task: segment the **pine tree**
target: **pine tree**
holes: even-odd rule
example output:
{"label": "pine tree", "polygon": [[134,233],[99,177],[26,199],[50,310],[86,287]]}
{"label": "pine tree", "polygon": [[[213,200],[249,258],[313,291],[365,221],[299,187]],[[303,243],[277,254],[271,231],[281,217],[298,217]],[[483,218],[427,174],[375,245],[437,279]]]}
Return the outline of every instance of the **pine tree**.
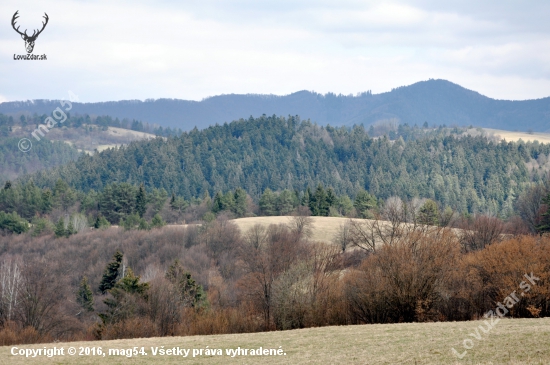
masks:
{"label": "pine tree", "polygon": [[97,216],[94,224],[94,228],[99,229],[105,227],[109,227],[110,225],[110,224],[101,214],[97,214],[99,215]]}
{"label": "pine tree", "polygon": [[145,295],[149,285],[148,283],[140,283],[140,276],[136,276],[131,268],[128,268],[125,273],[124,277],[120,281],[115,284],[115,287],[124,291],[127,293]]}
{"label": "pine tree", "polygon": [[222,210],[229,211],[234,211],[235,206],[234,193],[233,193],[230,191],[229,191],[223,195],[222,202]]}
{"label": "pine tree", "polygon": [[175,210],[174,203],[175,205],[175,195],[173,191],[171,197],[170,201],[170,205],[173,210]]}
{"label": "pine tree", "polygon": [[151,227],[144,218],[140,218],[139,224],[138,226],[138,230],[150,230]]}
{"label": "pine tree", "polygon": [[284,189],[279,195],[277,199],[277,210],[279,215],[284,215],[282,216],[289,215],[295,208],[295,196],[290,190]]}
{"label": "pine tree", "polygon": [[329,187],[326,192],[326,201],[329,207],[335,206],[337,202],[337,197],[334,192],[334,190],[330,187]]}
{"label": "pine tree", "polygon": [[165,226],[166,224],[166,223],[158,213],[153,216],[151,223],[151,227],[155,228],[159,228]]}
{"label": "pine tree", "polygon": [[301,205],[309,208],[310,203],[310,199],[312,194],[310,189],[309,186],[308,186],[303,196],[302,195]]}
{"label": "pine tree", "polygon": [[314,194],[310,197],[309,206],[313,216],[328,216],[329,206],[327,199],[327,195],[322,185],[323,184],[319,184]]}
{"label": "pine tree", "polygon": [[112,288],[109,289],[110,296],[103,301],[107,307],[107,310],[99,315],[103,322],[103,324],[111,323],[115,323],[133,316],[136,310],[135,299],[140,300],[147,299],[147,291],[149,287],[149,283],[140,283],[140,277],[135,275],[129,267],[125,273],[123,278],[114,284]]}
{"label": "pine tree", "polygon": [[51,190],[47,189],[45,189],[42,193],[42,201],[41,212],[46,214],[47,213],[51,212],[51,211],[53,207],[53,196]]}
{"label": "pine tree", "polygon": [[64,220],[63,218],[59,218],[58,222],[56,223],[54,232],[56,238],[62,237],[66,237],[66,231],[65,227]]}
{"label": "pine tree", "polygon": [[267,188],[264,192],[260,198],[259,203],[260,208],[263,214],[268,216],[272,216],[276,214],[276,198],[275,194],[270,190],[272,189]]}
{"label": "pine tree", "polygon": [[65,233],[66,237],[68,237],[72,235],[77,233],[77,232],[73,224],[73,223],[72,219],[69,219],[69,222]]}
{"label": "pine tree", "polygon": [[371,210],[376,207],[377,203],[375,197],[371,195],[365,190],[358,191],[358,193],[354,202],[354,206],[358,214],[362,218],[370,218],[372,214]]}
{"label": "pine tree", "polygon": [[177,258],[172,265],[171,264],[166,274],[166,278],[176,286],[180,297],[180,301],[183,306],[198,308],[208,305],[208,303],[205,294],[201,285],[198,285],[189,272],[185,271]]}
{"label": "pine tree", "polygon": [[241,188],[237,188],[234,193],[234,206],[233,211],[237,217],[244,217],[247,211],[247,193]]}
{"label": "pine tree", "polygon": [[212,205],[211,209],[213,213],[217,213],[223,210],[223,196],[221,192],[219,190],[215,195],[213,200],[212,201]]}
{"label": "pine tree", "polygon": [[89,312],[94,312],[93,299],[93,294],[90,286],[88,282],[88,279],[85,275],[81,280],[77,294],[77,301],[83,308]]}
{"label": "pine tree", "polygon": [[139,224],[141,219],[137,213],[137,212],[127,216],[125,219],[123,217],[120,221],[119,225],[123,227],[126,230],[131,230],[136,228]]}
{"label": "pine tree", "polygon": [[418,215],[418,223],[425,225],[439,225],[439,210],[435,201],[428,199],[423,205],[420,209]]}
{"label": "pine tree", "polygon": [[146,210],[146,193],[145,188],[143,183],[141,183],[137,194],[136,197],[136,212],[138,213],[140,218],[145,214]]}
{"label": "pine tree", "polygon": [[75,203],[77,198],[75,190],[70,187],[64,180],[58,179],[55,184],[53,192],[53,197],[55,202],[57,206],[61,207],[65,211],[71,206]]}
{"label": "pine tree", "polygon": [[100,293],[105,294],[109,290],[113,288],[117,282],[119,276],[120,278],[123,255],[118,249],[115,253],[111,262],[107,264],[101,281],[99,287]]}

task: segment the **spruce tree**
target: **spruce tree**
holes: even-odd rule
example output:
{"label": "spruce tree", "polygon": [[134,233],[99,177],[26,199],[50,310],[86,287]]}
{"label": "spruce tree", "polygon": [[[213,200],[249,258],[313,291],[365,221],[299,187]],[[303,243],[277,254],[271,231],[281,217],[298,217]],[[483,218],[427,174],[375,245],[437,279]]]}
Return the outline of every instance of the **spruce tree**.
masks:
{"label": "spruce tree", "polygon": [[56,223],[54,232],[56,238],[63,237],[67,236],[66,235],[66,231],[65,227],[64,220],[63,218],[59,218],[58,222]]}
{"label": "spruce tree", "polygon": [[360,190],[357,195],[354,202],[354,206],[356,209],[358,215],[362,218],[370,218],[372,215],[371,210],[376,207],[377,203],[375,197],[371,195],[365,190]]}
{"label": "spruce tree", "polygon": [[430,199],[428,199],[423,205],[420,209],[418,215],[418,223],[425,225],[439,225],[439,211],[436,202]]}
{"label": "spruce tree", "polygon": [[217,213],[223,210],[223,196],[221,192],[219,190],[215,195],[215,196],[212,202],[212,206],[211,209],[213,213]]}
{"label": "spruce tree", "polygon": [[136,211],[139,215],[140,219],[145,214],[146,210],[146,193],[145,188],[143,182],[139,187],[138,192],[136,196]]}
{"label": "spruce tree", "polygon": [[101,281],[99,287],[100,293],[105,294],[109,290],[113,288],[117,282],[117,281],[120,276],[120,272],[122,263],[123,255],[118,249],[115,253],[111,262],[107,264]]}
{"label": "spruce tree", "polygon": [[85,309],[89,312],[94,312],[93,299],[93,294],[90,286],[88,282],[88,279],[85,275],[81,280],[77,294],[77,302]]}
{"label": "spruce tree", "polygon": [[99,229],[101,228],[110,226],[110,224],[101,214],[97,214],[99,215],[97,216],[94,224],[94,228]]}
{"label": "spruce tree", "polygon": [[166,223],[158,213],[153,216],[151,223],[151,227],[155,228],[159,228],[165,226],[166,224]]}
{"label": "spruce tree", "polygon": [[268,216],[272,216],[276,214],[276,198],[275,194],[270,190],[272,189],[267,188],[264,192],[260,198],[259,203],[260,208],[263,214]]}
{"label": "spruce tree", "polygon": [[233,211],[237,217],[244,217],[247,211],[247,193],[241,188],[237,188],[234,193],[234,204]]}
{"label": "spruce tree", "polygon": [[314,194],[310,197],[309,206],[313,216],[328,216],[329,206],[327,199],[327,195],[322,185],[323,184],[319,184]]}
{"label": "spruce tree", "polygon": [[69,222],[66,231],[66,237],[68,237],[72,235],[77,233],[77,232],[73,224],[73,223],[72,219],[69,219]]}
{"label": "spruce tree", "polygon": [[42,193],[42,200],[41,209],[42,213],[50,213],[53,207],[53,196],[51,190],[47,189],[45,189]]}
{"label": "spruce tree", "polygon": [[198,308],[208,305],[205,293],[201,285],[198,285],[189,272],[185,271],[177,258],[170,266],[166,274],[167,279],[176,286],[182,306]]}

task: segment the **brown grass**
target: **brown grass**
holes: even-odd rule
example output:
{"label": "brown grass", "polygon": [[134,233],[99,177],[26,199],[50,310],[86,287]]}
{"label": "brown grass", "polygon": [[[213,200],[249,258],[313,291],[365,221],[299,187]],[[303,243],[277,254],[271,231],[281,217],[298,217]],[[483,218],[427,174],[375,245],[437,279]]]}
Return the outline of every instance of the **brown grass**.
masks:
{"label": "brown grass", "polygon": [[[312,235],[310,240],[322,242],[331,243],[335,234],[336,234],[341,225],[345,224],[348,218],[334,217],[310,217],[312,221]],[[268,226],[272,224],[290,224],[292,217],[288,216],[272,216],[270,217],[255,217],[243,218],[232,220],[239,228],[243,234],[244,233],[257,224]]]}
{"label": "brown grass", "polygon": [[531,141],[530,142],[538,141],[541,143],[550,143],[550,133],[546,133],[536,132],[531,133],[515,131],[508,131],[495,129],[483,128],[483,131],[489,135],[492,135],[502,140],[506,140],[508,142],[516,142],[521,139],[525,142]]}
{"label": "brown grass", "polygon": [[[135,357],[131,359],[121,356],[70,356],[26,358],[10,355],[11,346],[0,347],[0,362],[14,364],[127,364],[171,363],[211,364],[408,364],[550,364],[550,318],[537,319],[503,319],[487,334],[482,334],[482,341],[469,336],[482,321],[395,324],[328,327],[286,331],[245,334],[157,338],[88,342],[61,343],[42,345],[21,345],[16,347],[24,349],[63,347],[67,351],[68,347],[100,347],[106,352],[110,349],[123,349],[144,347],[148,355]],[[222,349],[224,356],[202,356],[186,358],[175,356],[152,356],[151,346],[162,346],[166,349],[174,347],[197,349]],[[280,345],[287,355],[277,356],[243,356],[232,358],[224,354],[226,349],[246,348],[255,349],[261,347],[278,349]],[[461,344],[468,338],[473,339],[473,347],[460,361],[452,352],[453,347],[461,353],[465,350]]]}

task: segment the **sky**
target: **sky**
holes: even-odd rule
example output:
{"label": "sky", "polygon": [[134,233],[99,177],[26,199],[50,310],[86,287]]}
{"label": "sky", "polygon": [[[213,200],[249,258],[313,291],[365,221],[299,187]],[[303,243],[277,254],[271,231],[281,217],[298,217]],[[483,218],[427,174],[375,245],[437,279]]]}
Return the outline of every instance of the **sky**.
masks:
{"label": "sky", "polygon": [[[285,95],[301,90],[348,95],[370,90],[379,93],[432,78],[445,79],[495,99],[524,100],[550,96],[550,1],[521,1],[419,0],[415,1],[301,0],[164,0],[156,1],[134,0],[59,0],[23,1],[3,0],[0,4],[0,102],[39,99],[67,99],[70,90],[82,102],[169,98],[197,100],[220,94],[268,94]],[[14,60],[14,56],[26,54],[24,42],[11,26],[11,18],[19,10],[18,26],[29,33],[41,27],[44,13],[49,15],[49,23],[37,39],[33,55],[47,55],[47,61]]]}

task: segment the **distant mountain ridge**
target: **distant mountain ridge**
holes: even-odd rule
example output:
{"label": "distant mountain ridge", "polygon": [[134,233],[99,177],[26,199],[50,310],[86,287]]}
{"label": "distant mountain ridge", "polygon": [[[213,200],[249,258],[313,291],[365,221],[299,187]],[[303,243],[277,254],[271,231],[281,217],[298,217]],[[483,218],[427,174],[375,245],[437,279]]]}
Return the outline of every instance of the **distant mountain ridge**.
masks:
{"label": "distant mountain ridge", "polygon": [[[135,119],[168,127],[191,131],[195,126],[200,129],[219,123],[229,122],[250,116],[257,117],[263,115],[298,115],[303,119],[309,119],[321,125],[329,124],[335,126],[362,124],[368,126],[382,120],[395,119],[402,123],[421,125],[426,122],[430,125],[464,126],[469,125],[497,129],[546,132],[550,132],[550,97],[540,99],[520,101],[495,100],[445,80],[429,80],[401,87],[385,93],[375,94],[367,92],[355,96],[338,95],[330,93],[324,95],[307,91],[301,91],[285,96],[251,94],[241,95],[233,94],[210,97],[200,101],[193,101],[174,99],[142,100],[131,100],[112,102],[88,103],[73,103],[72,113],[96,115],[108,115],[112,117]],[[35,101],[5,102],[0,104],[0,113],[11,114],[26,112],[41,114],[50,114],[58,105],[58,101],[42,100]]]}

